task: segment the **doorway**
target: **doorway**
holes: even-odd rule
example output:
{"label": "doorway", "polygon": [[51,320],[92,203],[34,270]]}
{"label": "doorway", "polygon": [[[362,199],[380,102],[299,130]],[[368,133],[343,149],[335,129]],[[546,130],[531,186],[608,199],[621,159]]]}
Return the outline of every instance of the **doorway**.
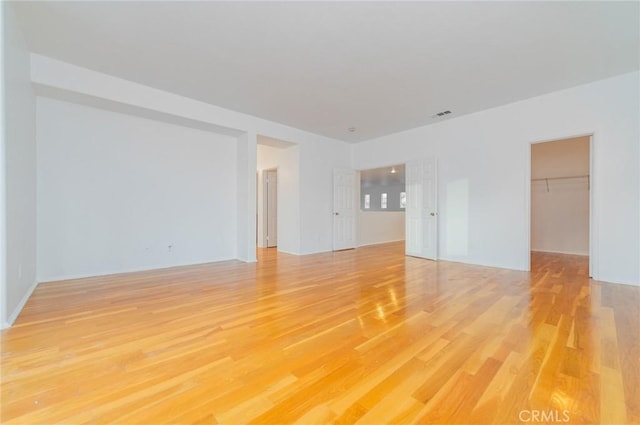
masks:
{"label": "doorway", "polygon": [[261,135],[258,138],[256,163],[257,179],[256,219],[257,223],[257,248],[278,247],[276,251],[297,254],[301,252],[300,243],[301,234],[300,221],[300,163],[299,146],[294,143]]}
{"label": "doorway", "polygon": [[[334,250],[346,249],[358,246],[404,240],[406,255],[437,260],[438,240],[437,185],[436,159],[432,157],[420,160],[369,170],[364,170],[357,173],[349,169],[334,169],[334,217],[333,230]],[[369,180],[382,181],[375,184],[368,183],[364,176],[371,174]],[[391,185],[384,185],[383,181],[400,183],[395,188]],[[352,230],[358,226],[357,244]],[[353,206],[355,190],[357,207]],[[367,234],[368,240],[363,237],[370,229],[372,234]],[[392,226],[383,225],[391,220]]]}
{"label": "doorway", "polygon": [[[530,250],[531,254],[540,253],[567,254],[591,257],[591,209],[591,151],[592,137],[588,135],[579,137],[536,143],[531,144],[530,159],[531,180],[530,203]],[[592,271],[590,266],[589,274],[591,277]]]}
{"label": "doorway", "polygon": [[356,190],[360,202],[356,205],[357,227],[357,246],[362,246],[401,241],[406,240],[405,228],[406,191],[405,176],[405,164],[396,164],[372,169],[360,170],[356,179]]}

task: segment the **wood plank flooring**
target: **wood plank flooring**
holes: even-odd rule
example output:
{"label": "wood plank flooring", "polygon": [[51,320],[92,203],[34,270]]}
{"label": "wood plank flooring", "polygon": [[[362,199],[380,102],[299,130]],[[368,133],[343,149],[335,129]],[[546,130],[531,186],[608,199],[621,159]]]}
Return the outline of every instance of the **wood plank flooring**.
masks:
{"label": "wood plank flooring", "polygon": [[1,418],[2,424],[251,424],[299,423],[304,424],[515,424],[519,423],[640,424],[640,288],[595,282],[588,278],[586,257],[534,254],[531,273],[405,257],[402,243],[394,243],[347,251],[298,257],[261,249],[258,264],[244,264],[236,261],[43,284],[37,288],[13,328],[2,331]]}

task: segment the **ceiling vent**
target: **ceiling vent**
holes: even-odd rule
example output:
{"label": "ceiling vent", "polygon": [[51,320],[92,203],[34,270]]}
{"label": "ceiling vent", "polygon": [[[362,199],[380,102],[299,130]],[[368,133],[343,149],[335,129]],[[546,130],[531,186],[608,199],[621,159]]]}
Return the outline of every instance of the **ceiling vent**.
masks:
{"label": "ceiling vent", "polygon": [[445,116],[451,114],[451,112],[450,110],[446,110],[446,111],[439,112],[433,115],[432,114],[432,118],[437,118]]}

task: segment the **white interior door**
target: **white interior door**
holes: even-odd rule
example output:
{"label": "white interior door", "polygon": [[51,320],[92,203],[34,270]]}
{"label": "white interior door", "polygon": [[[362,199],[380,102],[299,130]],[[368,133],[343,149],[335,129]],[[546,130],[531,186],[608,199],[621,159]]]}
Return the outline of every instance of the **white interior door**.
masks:
{"label": "white interior door", "polygon": [[355,248],[356,244],[356,234],[355,230],[356,222],[355,198],[356,180],[356,171],[349,169],[334,169],[333,182],[333,249],[336,250]]}
{"label": "white interior door", "polygon": [[406,210],[406,255],[437,260],[437,232],[438,226],[437,217],[437,185],[436,162],[434,158],[409,162],[406,165],[406,195],[407,199]]}
{"label": "white interior door", "polygon": [[267,247],[277,247],[277,170],[268,170],[266,173],[266,188],[265,192],[266,196],[266,218],[267,240]]}

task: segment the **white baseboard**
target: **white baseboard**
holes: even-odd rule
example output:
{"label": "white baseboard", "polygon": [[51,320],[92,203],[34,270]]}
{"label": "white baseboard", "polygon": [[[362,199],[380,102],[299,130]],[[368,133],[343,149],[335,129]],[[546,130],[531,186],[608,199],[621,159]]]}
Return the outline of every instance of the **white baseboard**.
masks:
{"label": "white baseboard", "polygon": [[34,291],[38,285],[38,283],[36,280],[29,288],[11,315],[7,318],[7,322],[2,324],[3,328],[7,328],[11,327],[19,315],[29,299]]}
{"label": "white baseboard", "polygon": [[193,262],[177,263],[169,265],[164,265],[136,268],[117,270],[108,270],[91,273],[69,274],[53,276],[38,276],[40,283],[46,283],[80,279],[97,278],[116,275],[134,273],[168,269],[179,267],[191,266],[195,266],[218,262],[230,261],[235,260],[247,262],[230,256],[229,258],[224,258]]}
{"label": "white baseboard", "polygon": [[381,241],[375,242],[362,244],[358,244],[358,247],[363,247],[377,245],[387,244],[397,242],[403,242],[406,240],[404,239],[396,239],[394,240]]}
{"label": "white baseboard", "polygon": [[509,265],[500,264],[496,263],[485,263],[481,262],[444,257],[440,257],[436,260],[441,261],[450,262],[469,265],[485,267],[503,269],[507,270],[524,271],[528,271],[523,268],[519,268]]}
{"label": "white baseboard", "polygon": [[[332,250],[334,249],[303,252],[293,252],[282,250],[278,248],[278,252],[292,255],[301,256],[311,255],[318,254],[333,252],[339,252]],[[392,243],[397,242],[404,242],[406,239],[397,239],[399,240],[394,240],[364,244],[358,244],[353,248],[349,249],[354,249],[362,247]]]}
{"label": "white baseboard", "polygon": [[276,248],[277,250],[277,252],[286,254],[290,255],[299,256],[302,255],[299,253],[286,250],[281,250],[283,249]]}

